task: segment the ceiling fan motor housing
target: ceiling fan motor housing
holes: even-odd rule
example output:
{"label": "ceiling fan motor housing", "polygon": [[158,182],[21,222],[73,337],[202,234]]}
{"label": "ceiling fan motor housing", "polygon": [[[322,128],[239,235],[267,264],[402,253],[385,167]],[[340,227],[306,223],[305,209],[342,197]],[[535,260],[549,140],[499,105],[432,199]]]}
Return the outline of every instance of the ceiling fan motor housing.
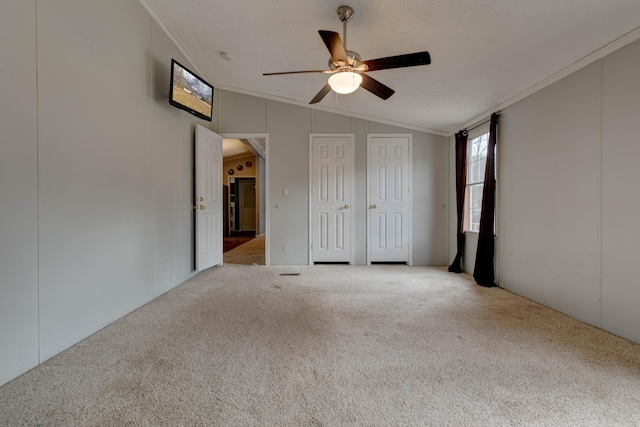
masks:
{"label": "ceiling fan motor housing", "polygon": [[330,57],[328,61],[328,65],[331,70],[335,71],[342,67],[346,67],[349,68],[358,66],[361,60],[361,56],[356,52],[347,50],[346,52],[348,61],[348,67],[347,64],[342,65],[336,62]]}

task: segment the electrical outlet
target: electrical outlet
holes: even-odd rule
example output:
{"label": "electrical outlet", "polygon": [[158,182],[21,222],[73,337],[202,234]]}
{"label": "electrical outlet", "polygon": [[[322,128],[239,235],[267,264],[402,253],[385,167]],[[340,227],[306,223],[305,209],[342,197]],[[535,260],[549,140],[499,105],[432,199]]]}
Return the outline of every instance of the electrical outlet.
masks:
{"label": "electrical outlet", "polygon": [[288,248],[286,244],[282,244],[282,252],[287,252],[288,250]]}

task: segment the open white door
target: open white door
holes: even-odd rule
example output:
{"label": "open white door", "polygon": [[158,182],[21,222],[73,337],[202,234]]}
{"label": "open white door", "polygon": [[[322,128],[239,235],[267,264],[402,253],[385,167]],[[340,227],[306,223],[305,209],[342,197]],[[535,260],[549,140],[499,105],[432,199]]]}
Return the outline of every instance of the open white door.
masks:
{"label": "open white door", "polygon": [[221,265],[223,261],[223,211],[222,188],[222,137],[202,126],[197,124],[196,129],[195,156],[195,185],[196,199],[194,204],[196,224],[195,236],[196,244],[196,270],[201,271],[215,265]]}
{"label": "open white door", "polygon": [[412,136],[408,135],[368,135],[368,263],[375,262],[405,262],[411,265],[410,249],[411,245],[411,164],[409,156],[411,148]]}

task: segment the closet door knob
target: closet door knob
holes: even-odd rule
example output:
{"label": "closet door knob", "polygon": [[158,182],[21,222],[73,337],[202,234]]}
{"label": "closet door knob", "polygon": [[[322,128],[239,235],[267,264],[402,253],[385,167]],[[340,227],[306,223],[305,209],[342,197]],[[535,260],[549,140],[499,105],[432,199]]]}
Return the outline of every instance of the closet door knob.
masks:
{"label": "closet door knob", "polygon": [[371,207],[371,209],[377,209],[377,208],[376,204],[372,204]]}

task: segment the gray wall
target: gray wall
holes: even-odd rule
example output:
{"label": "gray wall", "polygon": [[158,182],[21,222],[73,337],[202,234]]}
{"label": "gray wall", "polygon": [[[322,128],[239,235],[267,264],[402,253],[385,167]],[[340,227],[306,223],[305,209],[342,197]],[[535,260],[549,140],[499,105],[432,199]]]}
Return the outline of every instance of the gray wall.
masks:
{"label": "gray wall", "polygon": [[167,104],[170,58],[189,63],[138,2],[119,0],[104,2],[67,1],[44,2],[26,1],[3,2],[0,11],[0,91],[3,95],[0,104],[0,327],[0,385],[173,287],[193,275],[193,227],[191,211],[194,124],[211,125]]}
{"label": "gray wall", "polygon": [[636,269],[638,261],[637,245],[640,234],[640,224],[637,214],[640,208],[638,185],[640,181],[640,168],[634,159],[640,158],[640,137],[638,131],[640,120],[640,86],[639,81],[640,59],[640,41],[615,53],[602,60],[601,130],[602,134],[601,183],[602,235],[601,239],[602,279],[602,325],[604,329],[631,339],[640,343],[640,284]]}
{"label": "gray wall", "polygon": [[[448,148],[447,138],[363,120],[226,91],[220,91],[220,133],[269,133],[269,140],[270,224],[269,237],[271,264],[308,264],[308,219],[309,133],[353,133],[355,137],[355,202],[353,208],[356,216],[355,247],[357,264],[366,264],[366,185],[367,133],[411,133],[413,137],[413,262],[417,265],[445,265],[448,254]],[[288,188],[288,196],[282,196],[282,188]],[[282,244],[287,244],[288,252],[282,252]]]}
{"label": "gray wall", "polygon": [[37,120],[36,61],[36,41],[35,2],[12,1],[2,3],[0,18],[0,52],[2,59],[0,70],[0,188],[0,384],[38,364],[38,175],[37,162],[38,139]]}
{"label": "gray wall", "polygon": [[[640,138],[635,127],[640,121],[640,85],[637,80],[640,67],[640,42],[636,42],[588,66],[502,111],[499,128],[498,151],[498,196],[497,249],[498,277],[507,289],[591,324],[640,343],[640,282],[636,279],[637,243],[640,236],[638,185],[640,181]],[[455,246],[455,235],[450,233],[450,243]]]}

